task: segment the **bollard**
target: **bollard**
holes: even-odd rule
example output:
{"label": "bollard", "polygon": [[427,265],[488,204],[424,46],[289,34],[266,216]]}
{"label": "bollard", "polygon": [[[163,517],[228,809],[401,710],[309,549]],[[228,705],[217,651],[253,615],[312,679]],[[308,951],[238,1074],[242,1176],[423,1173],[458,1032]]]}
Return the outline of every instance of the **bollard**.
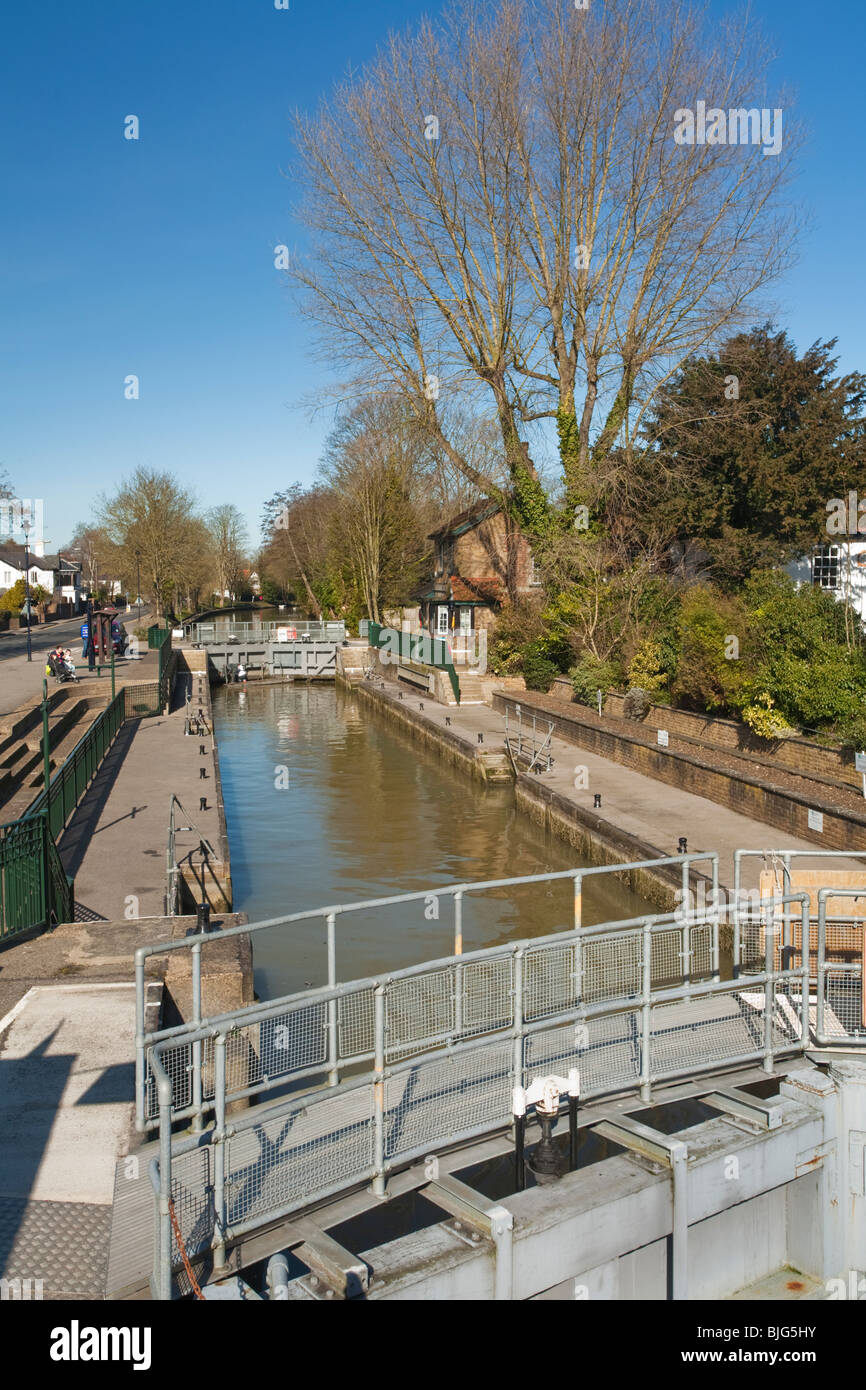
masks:
{"label": "bollard", "polygon": [[208,797],[204,796],[200,798],[200,811],[208,810],[207,799]]}
{"label": "bollard", "polygon": [[207,771],[205,767],[200,767],[200,780],[207,778]]}
{"label": "bollard", "polygon": [[483,744],[484,738],[483,732],[479,732],[477,738],[478,744]]}
{"label": "bollard", "polygon": [[446,727],[450,727],[451,725],[451,719],[448,715],[445,718],[445,723]]}
{"label": "bollard", "polygon": [[688,852],[687,847],[687,837],[681,836],[678,841],[678,854],[685,854]]}
{"label": "bollard", "polygon": [[209,930],[211,909],[209,903],[205,902],[197,903],[196,916],[196,924],[198,932],[205,932]]}
{"label": "bollard", "polygon": [[200,744],[200,756],[204,756],[206,752],[206,748],[204,744]]}
{"label": "bollard", "polygon": [[595,792],[594,797],[594,809],[600,809],[602,802],[601,794]]}

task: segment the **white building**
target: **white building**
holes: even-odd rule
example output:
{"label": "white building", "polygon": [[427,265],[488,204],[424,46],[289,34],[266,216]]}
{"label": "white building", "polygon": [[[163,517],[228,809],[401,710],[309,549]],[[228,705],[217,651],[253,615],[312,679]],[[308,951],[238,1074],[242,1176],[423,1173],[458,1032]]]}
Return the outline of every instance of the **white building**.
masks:
{"label": "white building", "polygon": [[847,600],[858,614],[862,622],[866,622],[866,536],[861,539],[840,538],[817,547],[810,556],[805,556],[786,566],[786,570],[798,584],[814,584],[832,593],[839,600]]}
{"label": "white building", "polygon": [[64,601],[72,603],[77,610],[81,605],[81,568],[78,562],[62,555],[46,556],[31,551],[27,555],[24,546],[15,544],[0,545],[0,594],[4,593],[25,576],[25,558],[28,563],[27,574],[31,588],[41,587],[51,595],[54,602]]}

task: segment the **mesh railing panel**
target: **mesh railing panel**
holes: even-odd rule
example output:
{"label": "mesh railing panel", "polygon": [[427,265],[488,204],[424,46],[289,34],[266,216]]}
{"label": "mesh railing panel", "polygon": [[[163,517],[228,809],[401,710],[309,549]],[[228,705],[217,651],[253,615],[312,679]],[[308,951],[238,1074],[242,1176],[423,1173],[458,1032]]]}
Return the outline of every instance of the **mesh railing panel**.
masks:
{"label": "mesh railing panel", "polygon": [[338,1050],[340,1060],[373,1055],[375,1042],[374,1026],[375,1010],[375,991],[371,988],[340,998],[338,1005]]}
{"label": "mesh railing panel", "polygon": [[[213,1148],[202,1147],[173,1158],[171,1188],[177,1222],[187,1253],[192,1255],[211,1246],[214,1229],[213,1175]],[[181,1257],[172,1231],[172,1262],[179,1262]]]}
{"label": "mesh railing panel", "polygon": [[604,936],[586,938],[582,944],[582,997],[584,1004],[631,997],[640,993],[642,986],[643,956],[643,936],[641,931],[620,930]]}
{"label": "mesh railing panel", "polygon": [[580,1073],[580,1091],[584,1097],[626,1088],[636,1083],[641,1073],[640,1012],[629,1010],[609,1017],[595,1018],[531,1034],[524,1042],[524,1085],[528,1085],[534,1077],[553,1072],[567,1079],[569,1069],[577,1068]]}
{"label": "mesh railing panel", "polygon": [[824,1032],[827,1037],[843,1039],[847,1037],[863,1038],[866,1034],[862,1012],[862,984],[860,971],[846,971],[825,969],[823,973],[824,985]]}
{"label": "mesh railing panel", "polygon": [[312,1096],[305,1109],[263,1118],[262,1123],[239,1131],[226,1141],[226,1203],[228,1223],[232,1225],[294,1205],[303,1206],[337,1184],[349,1185],[369,1175],[373,1165],[373,1088],[372,1083],[323,1100]]}
{"label": "mesh railing panel", "polygon": [[462,1002],[462,1015],[460,1036],[469,1036],[511,1026],[514,1006],[513,987],[514,962],[511,954],[488,961],[475,961],[454,968],[455,988],[459,989]]}
{"label": "mesh railing panel", "polygon": [[386,991],[386,1059],[393,1061],[423,1051],[442,1035],[453,1033],[455,1025],[455,971],[449,968],[397,980],[389,984]]}
{"label": "mesh railing panel", "polygon": [[470,1050],[447,1059],[431,1061],[403,1071],[385,1082],[385,1152],[389,1159],[425,1146],[434,1149],[456,1135],[478,1126],[495,1127],[510,1121],[513,1078],[511,1041],[504,1040]]}
{"label": "mesh railing panel", "polygon": [[523,964],[523,1013],[525,1021],[532,1022],[564,1012],[575,1007],[578,1001],[578,986],[576,976],[576,944],[570,942],[562,945],[548,946],[527,950]]}

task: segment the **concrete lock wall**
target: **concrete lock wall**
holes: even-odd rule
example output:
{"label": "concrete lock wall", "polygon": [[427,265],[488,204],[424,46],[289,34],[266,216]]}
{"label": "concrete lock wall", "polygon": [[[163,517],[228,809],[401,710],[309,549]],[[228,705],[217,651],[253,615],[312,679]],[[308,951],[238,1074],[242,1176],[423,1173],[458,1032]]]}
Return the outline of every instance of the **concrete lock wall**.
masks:
{"label": "concrete lock wall", "polygon": [[[671,1136],[687,1144],[687,1299],[725,1298],[787,1266],[826,1286],[866,1267],[866,1196],[864,1192],[864,1144],[866,1140],[866,1060],[833,1059],[826,1075],[804,1059],[796,1060],[778,1095],[780,1123],[771,1129],[719,1115]],[[510,1258],[488,1240],[472,1249],[442,1223],[363,1253],[376,1275],[369,1297],[387,1299],[491,1299],[507,1285],[509,1299],[662,1300],[671,1298],[673,1191],[670,1171],[632,1153],[621,1153],[563,1177],[558,1183],[505,1197],[501,1203],[514,1218]],[[510,1259],[505,1286],[496,1271],[496,1258]]]}

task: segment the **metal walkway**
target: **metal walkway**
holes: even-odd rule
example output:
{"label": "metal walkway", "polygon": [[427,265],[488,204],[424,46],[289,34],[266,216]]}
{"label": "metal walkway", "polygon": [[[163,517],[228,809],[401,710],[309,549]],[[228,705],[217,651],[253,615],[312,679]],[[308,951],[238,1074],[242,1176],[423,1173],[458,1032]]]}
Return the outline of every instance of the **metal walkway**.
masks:
{"label": "metal walkway", "polygon": [[[342,985],[337,976],[338,919],[372,907],[405,909],[430,895],[418,894],[291,915],[282,924],[321,918],[328,943],[329,986],[146,1035],[139,1020],[136,1100],[139,1129],[160,1128],[158,1157],[148,1170],[156,1197],[154,1292],[169,1299],[183,1260],[171,1226],[175,1215],[186,1254],[224,1270],[233,1250],[309,1208],[369,1182],[379,1197],[402,1168],[512,1126],[524,1090],[543,1077],[585,1102],[629,1092],[649,1104],[660,1085],[753,1063],[772,1073],[778,1058],[806,1051],[815,1036],[858,1048],[866,1043],[862,1006],[862,925],[828,918],[828,895],[845,908],[845,889],[820,890],[811,917],[809,893],[785,893],[756,902],[754,893],[735,905],[730,925],[735,978],[723,979],[720,964],[721,913],[711,892],[710,911],[669,913],[586,928],[580,923],[585,878],[631,865],[438,889],[438,897],[452,900],[453,955],[409,969]],[[461,948],[464,897],[487,889],[553,879],[572,880],[574,927],[566,932],[465,954]],[[137,953],[141,1009],[146,958],[151,951],[190,950],[194,996],[199,1001],[203,954],[227,933],[194,935]],[[717,857],[684,854],[662,862],[683,877],[683,900],[690,903],[693,876],[717,886]],[[134,1203],[139,1231],[145,1205],[142,1187]],[[232,930],[252,934],[278,924],[267,922]],[[193,1133],[179,1135],[176,1122],[192,1120]]]}

